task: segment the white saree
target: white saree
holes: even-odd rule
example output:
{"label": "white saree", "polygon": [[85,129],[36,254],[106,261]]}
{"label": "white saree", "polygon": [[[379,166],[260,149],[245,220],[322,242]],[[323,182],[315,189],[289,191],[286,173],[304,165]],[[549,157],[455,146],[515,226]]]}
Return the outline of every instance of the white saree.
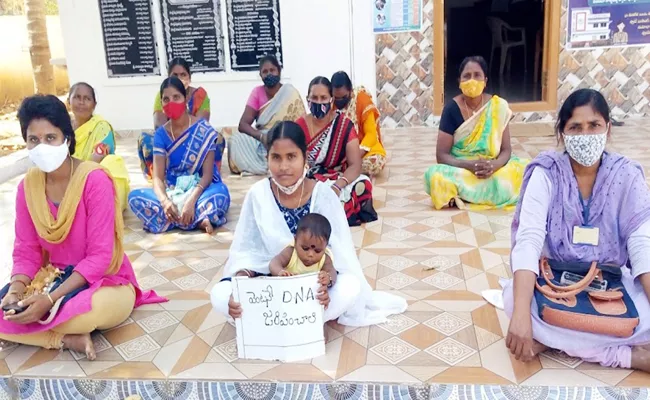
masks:
{"label": "white saree", "polygon": [[[348,326],[367,326],[386,322],[389,315],[403,313],[407,307],[406,301],[400,297],[383,292],[373,291],[364,276],[353,242],[349,226],[339,199],[332,189],[325,183],[318,182],[313,190],[310,207],[310,212],[321,214],[328,219],[332,227],[330,243],[334,256],[333,263],[341,278],[348,274],[353,276],[360,282],[360,290],[357,298],[349,302],[350,306],[338,317],[338,323]],[[244,268],[263,274],[268,274],[270,260],[280,252],[294,239],[273,196],[270,180],[265,179],[252,186],[245,198],[224,272],[224,276],[231,276]]]}

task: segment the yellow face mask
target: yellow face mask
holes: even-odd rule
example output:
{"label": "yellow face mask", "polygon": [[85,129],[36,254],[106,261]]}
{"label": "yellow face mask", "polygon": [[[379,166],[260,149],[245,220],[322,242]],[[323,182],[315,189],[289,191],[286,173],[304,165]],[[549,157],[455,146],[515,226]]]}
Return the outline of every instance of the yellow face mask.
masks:
{"label": "yellow face mask", "polygon": [[470,98],[476,98],[482,95],[486,85],[485,81],[480,81],[473,79],[461,82],[459,86],[461,90],[464,95]]}

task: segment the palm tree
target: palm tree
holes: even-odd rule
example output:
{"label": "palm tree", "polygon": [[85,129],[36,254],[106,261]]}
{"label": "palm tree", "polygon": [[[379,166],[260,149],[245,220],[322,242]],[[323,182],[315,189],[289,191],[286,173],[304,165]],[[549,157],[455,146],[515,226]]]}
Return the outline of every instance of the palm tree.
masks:
{"label": "palm tree", "polygon": [[47,33],[45,0],[25,0],[25,9],[26,13],[30,55],[31,59],[36,93],[51,94],[55,94],[55,85],[53,68],[50,63],[51,55]]}

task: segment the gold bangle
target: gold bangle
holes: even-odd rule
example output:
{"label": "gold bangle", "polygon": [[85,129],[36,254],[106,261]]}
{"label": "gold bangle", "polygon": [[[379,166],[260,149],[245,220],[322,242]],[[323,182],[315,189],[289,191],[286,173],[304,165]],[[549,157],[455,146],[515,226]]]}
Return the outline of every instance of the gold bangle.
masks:
{"label": "gold bangle", "polygon": [[197,187],[201,189],[202,192],[205,191],[205,187],[201,184],[199,183],[198,182]]}
{"label": "gold bangle", "polygon": [[50,294],[48,293],[46,294],[52,305],[53,306],[54,306],[54,302],[55,303]]}
{"label": "gold bangle", "polygon": [[342,176],[338,179],[341,179],[345,181],[346,182],[346,186],[350,184],[350,182],[345,176],[341,175]]}

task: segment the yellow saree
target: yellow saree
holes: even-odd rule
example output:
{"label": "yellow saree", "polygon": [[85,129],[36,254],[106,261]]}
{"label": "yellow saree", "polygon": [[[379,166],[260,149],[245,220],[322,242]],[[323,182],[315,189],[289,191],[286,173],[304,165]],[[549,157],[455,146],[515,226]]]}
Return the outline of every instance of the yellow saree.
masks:
{"label": "yellow saree", "polygon": [[116,145],[114,132],[112,127],[108,122],[98,115],[94,115],[91,119],[79,127],[75,131],[75,137],[76,143],[74,157],[84,161],[93,161],[94,156],[103,156],[100,165],[109,171],[114,180],[120,205],[122,211],[126,209],[127,202],[127,198],[129,191],[129,180],[128,171],[122,157],[115,154]]}
{"label": "yellow saree", "polygon": [[[442,164],[433,165],[425,173],[425,190],[431,197],[434,208],[441,209],[454,199],[458,208],[475,210],[498,209],[513,209],[517,203],[522,182],[524,170],[529,161],[512,155],[508,163],[487,179],[479,179],[469,170]],[[494,160],[499,156],[504,132],[512,116],[508,103],[497,96],[493,96],[477,113],[463,123],[454,133],[454,143],[451,150],[451,155],[457,158],[467,160]]]}

